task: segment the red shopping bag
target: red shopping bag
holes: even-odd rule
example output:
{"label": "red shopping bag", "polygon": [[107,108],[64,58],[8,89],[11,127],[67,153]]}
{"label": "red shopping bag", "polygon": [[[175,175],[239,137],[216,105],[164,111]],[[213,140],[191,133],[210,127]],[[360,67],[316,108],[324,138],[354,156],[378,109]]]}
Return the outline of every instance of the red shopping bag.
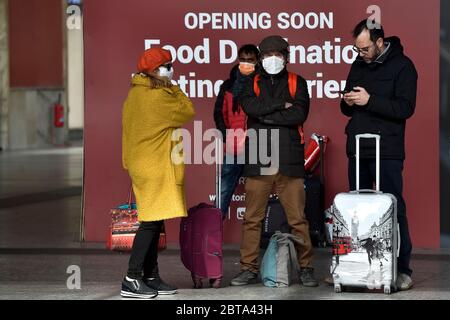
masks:
{"label": "red shopping bag", "polygon": [[[138,214],[136,206],[136,203],[132,202],[132,190],[130,187],[128,202],[120,205],[111,209],[111,224],[106,245],[108,249],[116,251],[129,251],[132,249],[133,241],[140,224],[138,220]],[[165,227],[164,223],[159,238],[158,250],[161,251],[167,248]]]}

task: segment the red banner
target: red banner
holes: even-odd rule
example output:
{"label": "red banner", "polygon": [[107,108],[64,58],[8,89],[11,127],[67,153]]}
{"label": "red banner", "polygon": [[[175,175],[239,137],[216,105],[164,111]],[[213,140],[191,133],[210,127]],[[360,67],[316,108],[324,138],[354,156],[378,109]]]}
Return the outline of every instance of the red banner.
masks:
{"label": "red banner", "polygon": [[[134,0],[126,3],[118,0],[85,0],[84,5],[85,69],[86,89],[84,199],[86,241],[105,241],[110,220],[109,209],[126,199],[130,179],[121,166],[121,111],[129,87],[131,74],[136,71],[137,58],[144,49],[153,46],[163,46],[172,51],[174,58],[175,80],[192,99],[196,109],[196,123],[191,123],[186,127],[204,147],[210,143],[202,134],[206,129],[214,127],[213,110],[216,96],[223,80],[227,79],[231,68],[236,62],[238,47],[248,43],[258,44],[266,35],[279,34],[290,42],[290,62],[288,70],[298,73],[308,80],[311,99],[310,115],[305,125],[306,137],[314,132],[329,136],[331,140],[327,148],[325,164],[326,180],[326,206],[330,205],[335,194],[348,190],[344,127],[348,119],[341,114],[339,106],[340,98],[335,92],[344,86],[353,58],[351,30],[361,20],[379,11],[386,36],[396,35],[400,37],[406,53],[414,62],[419,74],[416,114],[407,122],[406,143],[407,156],[404,174],[404,196],[406,200],[413,246],[430,248],[439,246],[439,167],[438,162],[439,88],[439,1],[378,1],[376,6],[370,6],[374,1],[276,1],[226,1],[155,2],[146,0]],[[191,164],[186,167],[186,191],[189,206],[202,202],[211,202],[214,197],[214,165],[207,165],[199,154],[192,154]],[[240,227],[242,215],[245,211],[242,185],[234,194],[229,219],[225,224],[225,243],[239,243],[241,234]],[[168,242],[178,241],[179,220],[172,220],[167,223]]]}

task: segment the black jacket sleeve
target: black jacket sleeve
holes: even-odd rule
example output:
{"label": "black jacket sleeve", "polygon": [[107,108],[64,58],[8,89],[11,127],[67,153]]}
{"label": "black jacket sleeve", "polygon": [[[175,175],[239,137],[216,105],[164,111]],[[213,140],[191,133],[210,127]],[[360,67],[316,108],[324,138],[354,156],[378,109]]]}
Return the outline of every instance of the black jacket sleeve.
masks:
{"label": "black jacket sleeve", "polygon": [[[355,110],[355,108],[361,108],[357,106],[350,106],[346,103],[344,99],[341,99],[341,101],[340,105],[341,111],[345,116],[352,117]],[[351,68],[347,78],[345,89],[349,91],[352,90],[355,84],[351,81],[351,76],[353,72],[353,64]]]}
{"label": "black jacket sleeve", "polygon": [[310,99],[307,85],[306,80],[301,77],[298,77],[296,94],[294,100],[289,102],[293,104],[289,109],[283,108],[282,110],[278,110],[268,115],[261,117],[261,121],[266,124],[270,124],[282,126],[286,126],[303,125],[307,118],[309,113]]}
{"label": "black jacket sleeve", "polygon": [[340,104],[341,110],[341,111],[345,116],[352,117],[355,109],[356,108],[359,106],[350,106],[342,99]]}
{"label": "black jacket sleeve", "polygon": [[246,77],[243,86],[242,91],[238,97],[238,101],[239,101],[244,111],[248,116],[256,118],[269,114],[277,110],[281,110],[285,108],[286,99],[280,98],[264,99],[257,97],[254,91],[253,85],[254,77]]}
{"label": "black jacket sleeve", "polygon": [[393,98],[384,97],[372,94],[367,105],[367,110],[372,113],[381,115],[387,118],[398,120],[405,120],[409,118],[414,114],[416,101],[417,79],[418,77],[417,72],[413,64],[409,61],[401,70],[395,82],[395,90]]}
{"label": "black jacket sleeve", "polygon": [[214,119],[216,126],[217,129],[221,131],[224,136],[225,136],[226,128],[225,122],[223,116],[223,106],[225,91],[225,82],[221,87],[218,95],[216,101],[214,109]]}

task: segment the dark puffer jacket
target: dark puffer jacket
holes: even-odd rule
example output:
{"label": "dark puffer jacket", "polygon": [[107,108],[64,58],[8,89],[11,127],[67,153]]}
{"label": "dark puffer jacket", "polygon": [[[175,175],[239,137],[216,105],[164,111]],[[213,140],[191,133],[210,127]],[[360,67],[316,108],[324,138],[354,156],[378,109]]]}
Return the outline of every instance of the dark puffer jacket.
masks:
{"label": "dark puffer jacket", "polygon": [[[260,96],[256,96],[254,88],[254,82],[252,78],[245,79],[243,90],[238,98],[244,111],[248,116],[247,126],[249,130],[254,129],[256,133],[257,146],[263,133],[259,129],[265,129],[269,138],[265,139],[269,157],[272,153],[270,137],[274,137],[272,129],[279,129],[279,141],[277,146],[279,153],[279,173],[286,176],[304,178],[304,147],[302,143],[298,127],[304,124],[308,116],[310,100],[306,82],[301,76],[297,76],[297,87],[295,99],[290,96],[288,85],[288,73],[286,69],[276,75],[269,75],[263,69],[259,72],[261,76],[258,85],[260,89]],[[259,146],[255,149],[250,148],[249,141],[250,132],[246,140],[246,163],[243,175],[247,177],[258,176],[262,174],[261,169],[271,167],[272,163],[266,164],[261,160]],[[285,107],[287,101],[294,105],[287,109]],[[258,161],[252,161],[254,157]]]}
{"label": "dark puffer jacket", "polygon": [[[347,157],[355,157],[355,135],[363,133],[373,133],[381,135],[381,159],[405,159],[405,128],[406,120],[412,116],[415,110],[417,82],[418,75],[412,61],[403,54],[403,48],[398,37],[385,38],[385,42],[389,45],[388,50],[374,62],[368,64],[358,56],[352,66],[347,81],[346,89],[350,90],[356,86],[364,87],[371,96],[366,106],[348,106],[343,99],[341,103],[341,110],[344,115],[351,117],[345,129],[347,136]],[[361,143],[361,158],[375,158],[375,141],[363,139]]]}

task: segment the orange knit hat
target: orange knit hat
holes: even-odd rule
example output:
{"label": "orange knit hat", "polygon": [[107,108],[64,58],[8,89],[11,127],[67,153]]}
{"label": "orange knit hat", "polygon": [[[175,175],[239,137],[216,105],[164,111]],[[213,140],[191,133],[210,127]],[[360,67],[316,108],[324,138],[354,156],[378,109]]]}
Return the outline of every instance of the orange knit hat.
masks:
{"label": "orange knit hat", "polygon": [[172,57],[170,51],[160,48],[150,48],[143,53],[139,59],[137,67],[139,72],[149,73],[154,71],[162,65],[172,61]]}

